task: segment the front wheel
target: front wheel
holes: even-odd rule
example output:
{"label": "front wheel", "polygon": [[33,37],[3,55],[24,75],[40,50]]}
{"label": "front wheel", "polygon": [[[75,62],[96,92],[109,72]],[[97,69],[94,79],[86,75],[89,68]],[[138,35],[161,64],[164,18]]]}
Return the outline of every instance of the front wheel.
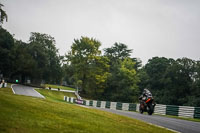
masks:
{"label": "front wheel", "polygon": [[153,105],[149,105],[148,115],[152,115],[154,111],[154,109]]}

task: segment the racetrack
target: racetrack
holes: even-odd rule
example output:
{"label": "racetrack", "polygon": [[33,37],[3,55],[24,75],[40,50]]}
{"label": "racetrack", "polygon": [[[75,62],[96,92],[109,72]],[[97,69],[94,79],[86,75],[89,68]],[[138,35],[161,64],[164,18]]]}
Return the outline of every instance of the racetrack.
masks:
{"label": "racetrack", "polygon": [[152,115],[140,114],[136,112],[125,111],[117,110],[108,109],[100,108],[96,108],[94,109],[99,109],[105,111],[110,112],[121,115],[129,117],[140,120],[156,125],[173,130],[178,132],[187,133],[200,133],[200,122],[196,122],[184,120],[172,118],[165,117],[157,115]]}
{"label": "racetrack", "polygon": [[22,85],[12,85],[12,89],[14,94],[22,95],[36,97],[41,98],[45,98],[45,97],[36,91],[35,91],[33,87],[26,86]]}

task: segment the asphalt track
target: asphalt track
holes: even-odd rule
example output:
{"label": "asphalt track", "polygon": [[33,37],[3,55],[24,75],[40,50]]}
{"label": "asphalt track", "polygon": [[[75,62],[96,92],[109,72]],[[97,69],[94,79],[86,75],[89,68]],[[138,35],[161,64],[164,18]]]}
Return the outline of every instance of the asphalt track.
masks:
{"label": "asphalt track", "polygon": [[36,91],[35,91],[33,87],[30,87],[22,85],[12,85],[12,89],[14,94],[22,95],[36,97],[41,98],[45,98],[45,97]]}
{"label": "asphalt track", "polygon": [[200,133],[200,122],[196,122],[184,120],[172,118],[160,116],[158,115],[151,115],[151,116],[146,114],[142,114],[135,112],[126,111],[116,110],[100,108],[96,108],[94,109],[99,109],[105,111],[110,112],[121,115],[136,119],[141,120],[145,122],[160,126],[166,128],[170,129],[177,132],[186,133]]}

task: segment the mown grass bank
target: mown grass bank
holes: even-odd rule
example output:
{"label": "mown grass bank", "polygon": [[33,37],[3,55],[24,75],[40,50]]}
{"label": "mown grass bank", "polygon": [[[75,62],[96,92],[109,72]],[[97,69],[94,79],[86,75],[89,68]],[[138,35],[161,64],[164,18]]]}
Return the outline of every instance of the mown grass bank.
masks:
{"label": "mown grass bank", "polygon": [[18,133],[22,132],[23,133],[34,133],[38,132],[57,133],[63,132],[68,133],[80,133],[78,132],[85,133],[132,133],[136,132],[145,133],[151,132],[157,133],[155,132],[161,133],[159,132],[165,133],[172,132],[165,129],[150,125],[146,123],[136,120],[122,116],[117,115],[110,113],[97,110],[84,108],[71,104],[61,102],[57,102],[49,99],[48,98],[44,99],[30,97],[26,96],[14,95],[10,88],[0,88],[0,105],[1,109],[0,114],[0,132],[13,133],[17,132]]}
{"label": "mown grass bank", "polygon": [[41,86],[46,87],[50,88],[49,87],[57,89],[58,88],[65,90],[70,90],[75,91],[75,89],[70,87],[64,86],[55,85],[49,84],[42,84]]}
{"label": "mown grass bank", "polygon": [[74,93],[66,92],[57,91],[42,89],[36,89],[36,91],[37,91],[44,96],[47,100],[51,100],[61,102],[66,102],[63,100],[64,96],[72,97],[76,97]]}

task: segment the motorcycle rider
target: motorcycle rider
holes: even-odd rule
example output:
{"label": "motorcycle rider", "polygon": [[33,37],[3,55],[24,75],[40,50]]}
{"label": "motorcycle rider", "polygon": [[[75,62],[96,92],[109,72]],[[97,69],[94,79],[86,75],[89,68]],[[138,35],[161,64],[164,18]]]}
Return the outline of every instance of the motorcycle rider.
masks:
{"label": "motorcycle rider", "polygon": [[153,97],[152,96],[151,92],[147,89],[145,88],[142,93],[142,94],[139,98],[139,100],[146,101],[149,97]]}
{"label": "motorcycle rider", "polygon": [[148,112],[149,115],[152,115],[153,111],[154,113],[154,108],[156,104],[155,103],[151,93],[148,89],[144,89],[141,96],[139,97],[140,105],[139,110],[141,114],[144,112]]}

